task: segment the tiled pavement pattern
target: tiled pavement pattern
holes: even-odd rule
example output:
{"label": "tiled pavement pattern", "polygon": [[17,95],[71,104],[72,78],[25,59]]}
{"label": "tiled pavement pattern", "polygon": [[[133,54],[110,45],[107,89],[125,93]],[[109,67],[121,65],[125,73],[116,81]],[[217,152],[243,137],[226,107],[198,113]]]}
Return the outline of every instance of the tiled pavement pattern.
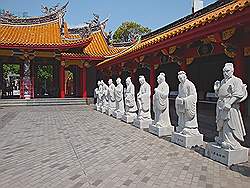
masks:
{"label": "tiled pavement pattern", "polygon": [[182,148],[169,142],[167,138],[161,140],[155,136],[93,110],[88,106],[59,106],[55,107],[20,107],[16,108],[12,107],[0,109],[0,188],[45,187],[67,187],[71,188],[90,187],[165,187],[197,187],[216,188],[222,187],[227,188],[250,187],[250,164],[247,163],[232,167],[232,169],[204,157],[196,151]]}

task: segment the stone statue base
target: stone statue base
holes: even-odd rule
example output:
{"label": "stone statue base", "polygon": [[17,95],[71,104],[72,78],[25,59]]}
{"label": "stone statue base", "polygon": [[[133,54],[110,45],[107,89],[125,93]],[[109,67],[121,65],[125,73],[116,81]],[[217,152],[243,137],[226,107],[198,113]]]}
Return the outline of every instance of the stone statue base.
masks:
{"label": "stone statue base", "polygon": [[133,114],[127,115],[124,114],[124,116],[123,114],[121,120],[127,123],[133,123],[133,121],[137,118],[137,114]]}
{"label": "stone statue base", "polygon": [[157,126],[153,124],[150,124],[149,127],[149,132],[158,136],[159,137],[165,136],[172,135],[172,134],[174,131],[174,126],[168,125],[170,126],[164,127]]}
{"label": "stone statue base", "polygon": [[221,146],[219,146],[214,142],[210,142],[212,143],[208,143],[206,148],[205,151],[205,156],[206,156],[215,161],[217,161],[228,166],[232,166],[231,165],[240,163],[249,161],[248,160],[248,148],[243,147],[237,150],[233,150],[221,148]]}
{"label": "stone statue base", "polygon": [[110,116],[112,116],[112,115],[114,111],[115,110],[113,110],[109,108],[105,110],[107,111],[105,113]]}
{"label": "stone statue base", "polygon": [[184,135],[180,133],[174,132],[173,133],[171,137],[171,142],[175,143],[183,147],[187,148],[191,148],[197,146],[203,145],[203,134],[195,135],[189,136],[191,135]]}
{"label": "stone statue base", "polygon": [[136,118],[133,122],[133,126],[138,127],[136,128],[144,129],[149,128],[149,125],[152,124],[152,119],[150,119],[140,120]]}
{"label": "stone statue base", "polygon": [[121,119],[123,114],[124,113],[122,113],[119,111],[113,111],[112,116],[117,119]]}

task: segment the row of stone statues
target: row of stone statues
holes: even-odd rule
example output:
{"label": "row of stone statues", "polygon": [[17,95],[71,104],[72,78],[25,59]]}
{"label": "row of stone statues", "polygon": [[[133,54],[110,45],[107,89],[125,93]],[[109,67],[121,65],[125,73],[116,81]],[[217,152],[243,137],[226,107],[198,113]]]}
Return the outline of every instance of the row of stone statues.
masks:
{"label": "row of stone statues", "polygon": [[[148,128],[150,132],[159,136],[171,135],[171,141],[182,146],[190,148],[194,146],[198,146],[203,145],[203,135],[198,131],[197,110],[197,94],[195,86],[191,81],[187,79],[187,74],[183,71],[179,71],[178,76],[179,83],[178,90],[178,95],[175,101],[175,107],[178,118],[178,125],[175,132],[171,123],[169,113],[169,88],[164,73],[160,73],[157,78],[158,86],[154,89],[153,102],[153,111],[155,115],[154,122],[151,118],[151,90],[150,86],[146,81],[144,76],[139,76],[140,89],[137,95],[137,104],[135,98],[135,88],[129,76],[126,80],[126,88],[124,89],[119,77],[116,81],[116,87],[113,83],[111,78],[108,82],[109,87],[102,81],[98,81],[98,88],[95,89],[95,97],[97,98],[96,107],[97,110],[106,113],[133,125],[141,129]],[[248,155],[248,150],[240,145],[239,141],[243,141],[246,133],[244,127],[239,107],[240,102],[244,101],[247,97],[247,92],[246,85],[242,83],[241,79],[233,75],[234,69],[232,63],[226,63],[223,69],[224,80],[220,81],[216,81],[214,86],[215,92],[218,96],[216,112],[216,123],[219,136],[215,138],[215,142],[207,144],[206,155],[211,158],[228,165],[241,162],[247,161]],[[236,151],[239,155],[235,154]]]}

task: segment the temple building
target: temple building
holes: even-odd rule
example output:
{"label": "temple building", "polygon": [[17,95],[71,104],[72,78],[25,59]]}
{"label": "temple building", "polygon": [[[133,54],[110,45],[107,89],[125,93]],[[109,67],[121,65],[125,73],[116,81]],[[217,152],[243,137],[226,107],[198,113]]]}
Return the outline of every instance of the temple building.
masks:
{"label": "temple building", "polygon": [[[116,47],[108,45],[108,39],[104,30],[107,19],[100,23],[99,18],[96,14],[94,20],[89,23],[85,27],[81,28],[69,29],[64,19],[67,4],[60,8],[56,8],[49,11],[45,8],[45,16],[23,18],[15,17],[8,12],[0,15],[0,88],[8,92],[3,75],[3,68],[4,64],[15,64],[19,65],[20,79],[20,97],[25,99],[43,97],[44,93],[49,97],[58,97],[63,98],[66,96],[86,98],[91,95],[96,81],[96,76],[95,65],[100,62],[117,54],[127,49],[123,47]],[[39,80],[39,69],[45,66],[51,66],[51,70],[53,75],[50,87],[45,89],[46,91],[41,93],[42,80]]]}
{"label": "temple building", "polygon": [[[235,75],[239,77],[249,86],[250,80],[250,4],[250,0],[219,0],[214,3],[159,29],[139,37],[135,42],[129,45],[122,45],[110,44],[105,29],[107,19],[101,22],[98,16],[94,14],[94,20],[81,28],[68,28],[67,23],[64,19],[65,10],[67,5],[50,11],[45,11],[45,16],[37,17],[19,18],[9,14],[1,14],[0,19],[0,85],[3,89],[3,64],[20,64],[20,98],[32,98],[41,97],[40,86],[42,81],[38,79],[38,70],[43,66],[49,65],[53,67],[53,76],[49,97],[93,97],[93,93],[97,80],[102,79],[106,81],[110,78],[121,77],[124,83],[126,76],[131,76],[138,91],[138,75],[143,74],[151,86],[152,91],[156,84],[156,76],[160,72],[165,72],[171,91],[170,95],[175,97],[178,83],[176,74],[180,70],[185,70],[192,81],[196,84],[200,102],[207,102],[216,100],[214,95],[213,86],[214,81],[221,80],[224,63],[230,61],[235,63]],[[249,98],[242,109],[247,112],[250,103]]]}

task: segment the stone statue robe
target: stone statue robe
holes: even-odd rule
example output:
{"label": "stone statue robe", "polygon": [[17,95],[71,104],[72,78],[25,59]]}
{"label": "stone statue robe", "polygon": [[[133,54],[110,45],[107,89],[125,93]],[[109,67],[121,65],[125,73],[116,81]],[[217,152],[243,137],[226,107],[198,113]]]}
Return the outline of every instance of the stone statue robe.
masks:
{"label": "stone statue robe", "polygon": [[115,89],[115,93],[116,107],[116,111],[122,113],[123,115],[124,111],[124,107],[123,92],[123,86],[121,83],[117,85]]}
{"label": "stone statue robe", "polygon": [[150,100],[151,90],[150,85],[146,82],[140,86],[140,89],[138,94],[137,95],[138,111],[138,118],[141,119],[151,119],[150,104]]}
{"label": "stone statue robe", "polygon": [[135,88],[133,84],[134,83],[130,83],[126,89],[125,92],[125,108],[126,114],[131,113],[135,113],[137,110],[137,106],[135,100]]}
{"label": "stone statue robe", "polygon": [[109,88],[104,82],[103,84],[103,98],[102,99],[103,103],[103,107],[108,108],[109,103],[108,94]]}
{"label": "stone statue robe", "polygon": [[102,107],[103,105],[103,96],[104,94],[103,87],[101,84],[98,89],[98,93],[97,98],[98,96],[99,106]]}
{"label": "stone statue robe", "polygon": [[[228,145],[230,149],[237,149],[241,147],[240,143],[236,140],[244,141],[243,135],[244,137],[246,134],[242,118],[239,107],[240,107],[239,103],[246,99],[248,94],[247,93],[246,85],[244,84],[243,83],[241,79],[234,76],[233,76],[227,80],[225,79],[222,80],[219,88],[216,92],[219,98],[217,102],[216,113],[216,117],[217,129],[219,132],[219,138]],[[225,104],[229,103],[233,96],[237,99],[236,100],[231,106],[230,110],[225,110],[224,107]]]}
{"label": "stone statue robe", "polygon": [[153,109],[155,114],[155,118],[154,123],[156,126],[164,127],[172,125],[171,124],[169,114],[169,101],[168,97],[169,93],[169,87],[167,83],[165,82],[161,82],[163,83],[159,84],[155,93],[153,96]]}
{"label": "stone statue robe", "polygon": [[112,83],[113,84],[109,85],[108,90],[108,94],[109,108],[114,110],[115,109],[116,109],[115,93],[115,85]]}
{"label": "stone statue robe", "polygon": [[94,98],[96,98],[96,107],[99,107],[100,103],[100,100],[98,94],[99,96],[99,88],[97,88],[99,87],[95,88],[94,93]]}
{"label": "stone statue robe", "polygon": [[[176,112],[178,116],[178,123],[177,132],[180,132],[186,134],[192,135],[199,134],[198,128],[197,115],[196,108],[197,98],[197,94],[196,89],[193,83],[187,79],[186,80],[183,84],[181,83],[179,84],[178,91],[178,95],[175,102]],[[183,103],[179,102],[183,99]],[[185,129],[185,133],[183,132]]]}

